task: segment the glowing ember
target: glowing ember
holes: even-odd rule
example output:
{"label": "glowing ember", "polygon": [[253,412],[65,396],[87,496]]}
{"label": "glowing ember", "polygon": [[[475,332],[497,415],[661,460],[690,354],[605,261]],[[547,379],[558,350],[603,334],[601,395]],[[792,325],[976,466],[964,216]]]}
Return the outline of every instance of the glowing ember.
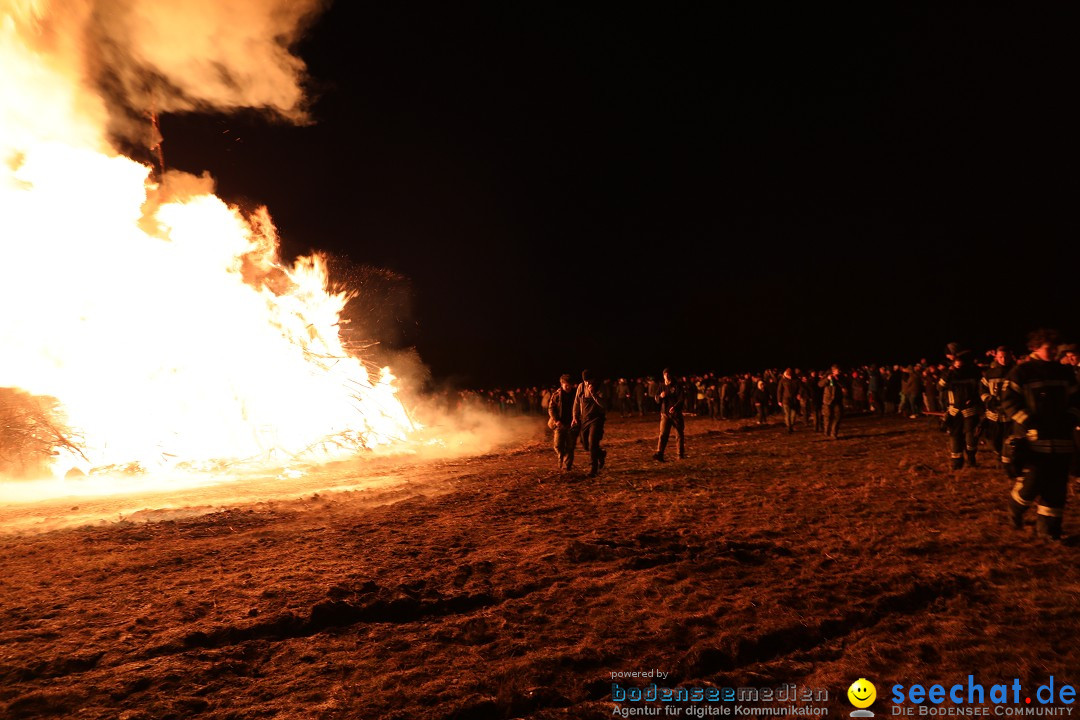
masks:
{"label": "glowing ember", "polygon": [[[0,345],[0,385],[58,399],[86,457],[70,457],[81,468],[136,463],[145,468],[237,458],[277,464],[297,455],[338,456],[404,438],[413,426],[397,397],[389,367],[371,378],[365,365],[342,348],[336,323],[347,297],[328,292],[325,266],[319,257],[302,258],[291,268],[279,264],[275,231],[265,209],[246,215],[211,194],[210,181],[176,172],[153,181],[151,169],[116,152],[108,140],[119,117],[92,88],[104,62],[123,90],[128,109],[142,101],[133,78],[159,75],[172,62],[185,82],[160,83],[173,93],[153,92],[158,108],[183,110],[205,105],[270,107],[284,116],[299,117],[296,75],[303,67],[279,45],[292,35],[271,21],[295,24],[306,15],[301,2],[192,2],[231,28],[260,29],[274,41],[248,42],[239,53],[252,68],[271,68],[260,76],[230,66],[215,28],[189,28],[164,3],[49,3],[24,0],[0,1]],[[136,24],[143,54],[102,58],[87,50],[91,22],[95,36]],[[187,61],[166,51],[187,46]],[[163,16],[148,19],[149,7]],[[245,82],[223,82],[226,75]]]}

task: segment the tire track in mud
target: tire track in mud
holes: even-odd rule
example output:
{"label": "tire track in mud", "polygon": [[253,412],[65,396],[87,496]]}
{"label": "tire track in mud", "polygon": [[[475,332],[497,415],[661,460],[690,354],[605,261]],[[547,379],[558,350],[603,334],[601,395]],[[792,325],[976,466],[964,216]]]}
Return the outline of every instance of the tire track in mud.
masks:
{"label": "tire track in mud", "polygon": [[824,619],[812,625],[797,624],[780,627],[755,637],[735,635],[720,643],[693,649],[683,659],[672,676],[682,682],[772,661],[797,652],[811,651],[835,640],[872,627],[890,616],[918,614],[940,600],[949,600],[963,595],[973,597],[979,594],[979,583],[967,576],[952,575],[926,580],[917,581],[903,591],[881,595],[867,607],[852,607],[838,617]]}
{"label": "tire track in mud", "polygon": [[[432,618],[466,614],[521,598],[546,589],[558,582],[558,578],[552,577],[510,588],[496,595],[484,592],[426,599],[404,595],[390,599],[377,597],[361,600],[328,599],[314,604],[306,614],[284,612],[264,621],[244,625],[226,624],[190,632],[177,639],[148,648],[138,653],[118,658],[116,662],[100,664],[106,652],[95,652],[85,656],[41,660],[31,665],[0,667],[0,681],[8,683],[57,678],[80,674],[96,669],[117,668],[128,664],[165,656],[180,655],[194,650],[227,648],[255,640],[278,642],[312,636],[328,630],[378,623],[409,624]],[[372,582],[363,594],[372,596],[377,589]]]}

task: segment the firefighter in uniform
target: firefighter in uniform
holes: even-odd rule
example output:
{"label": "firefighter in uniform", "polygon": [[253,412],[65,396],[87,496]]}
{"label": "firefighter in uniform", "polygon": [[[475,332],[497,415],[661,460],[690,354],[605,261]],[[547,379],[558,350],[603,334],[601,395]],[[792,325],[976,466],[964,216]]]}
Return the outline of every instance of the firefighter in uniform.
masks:
{"label": "firefighter in uniform", "polygon": [[[1080,383],[1080,348],[1076,344],[1062,345],[1059,350],[1059,362],[1071,368],[1076,374],[1078,383]],[[1073,456],[1072,466],[1070,470],[1070,475],[1080,481],[1080,423],[1074,431],[1074,439],[1076,443],[1077,449]],[[1078,484],[1076,489],[1080,494],[1080,484]]]}
{"label": "firefighter in uniform", "polygon": [[1060,340],[1056,331],[1043,329],[1033,332],[1029,337],[1028,347],[1032,354],[1027,362],[1017,365],[1010,373],[1001,406],[1013,421],[1013,436],[1011,440],[1014,464],[1022,472],[1011,493],[1010,509],[1014,528],[1022,528],[1024,514],[1028,507],[1036,505],[1037,514],[1036,531],[1039,536],[1060,540],[1070,464],[1075,451],[1074,430],[1080,420],[1080,394],[1076,375],[1072,368],[1056,362],[1055,353]]}
{"label": "firefighter in uniform", "polygon": [[567,471],[572,470],[576,440],[576,429],[573,425],[573,408],[575,394],[570,375],[565,374],[560,377],[560,387],[553,392],[549,400],[549,426],[554,432],[553,445],[559,460],[560,469]]}
{"label": "firefighter in uniform", "polygon": [[950,455],[953,469],[958,470],[964,466],[965,453],[969,466],[976,466],[977,438],[976,434],[982,412],[980,394],[982,378],[979,370],[973,361],[970,351],[955,343],[947,345],[947,356],[952,362],[952,366],[939,381],[941,395],[947,404],[945,421],[950,437]]}
{"label": "firefighter in uniform", "polygon": [[663,461],[671,430],[675,430],[680,460],[685,458],[685,423],[683,411],[684,403],[684,389],[674,378],[670,369],[663,369],[663,383],[660,394],[660,429],[657,450],[653,457],[657,461]]}
{"label": "firefighter in uniform", "polygon": [[985,409],[984,432],[1010,478],[1016,477],[1017,472],[1010,467],[1010,459],[1003,454],[1004,441],[1011,433],[1011,421],[1001,408],[1001,403],[1007,383],[1007,376],[1015,364],[1012,354],[1006,346],[999,346],[995,352],[992,364],[983,374],[981,385],[981,399]]}
{"label": "firefighter in uniform", "polygon": [[587,477],[595,477],[604,465],[607,453],[599,447],[603,436],[606,417],[607,401],[600,387],[595,385],[590,371],[586,370],[582,372],[582,382],[577,389],[573,406],[572,428],[579,429],[583,444],[590,454],[591,470]]}

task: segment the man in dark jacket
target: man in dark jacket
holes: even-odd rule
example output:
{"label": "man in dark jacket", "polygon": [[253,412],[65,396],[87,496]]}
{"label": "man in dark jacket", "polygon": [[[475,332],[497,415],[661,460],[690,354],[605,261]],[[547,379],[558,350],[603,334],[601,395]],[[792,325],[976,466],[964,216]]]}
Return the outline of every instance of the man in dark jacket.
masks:
{"label": "man in dark jacket", "polygon": [[599,386],[594,384],[592,373],[586,370],[581,373],[583,382],[577,387],[573,408],[572,427],[579,429],[584,446],[590,453],[591,470],[587,477],[595,477],[604,465],[607,453],[600,446],[603,435],[606,416],[607,400]]}
{"label": "man in dark jacket", "polygon": [[980,395],[981,385],[981,372],[973,361],[970,351],[956,343],[948,343],[947,356],[953,365],[939,381],[942,396],[946,403],[945,421],[950,437],[950,455],[953,470],[961,469],[964,464],[965,452],[969,466],[976,466],[977,439],[976,434],[982,410]]}
{"label": "man in dark jacket", "polygon": [[908,414],[910,419],[917,419],[921,412],[923,388],[922,381],[922,369],[918,364],[906,368],[901,390],[901,414]]}
{"label": "man in dark jacket", "polygon": [[1055,361],[1055,353],[1060,340],[1054,330],[1037,330],[1029,336],[1028,347],[1032,354],[1026,362],[1018,365],[1009,373],[1001,408],[1013,421],[1014,464],[1023,471],[1012,491],[1010,505],[1013,523],[1018,529],[1022,527],[1024,512],[1038,500],[1036,533],[1054,540],[1060,540],[1071,458],[1076,450],[1073,432],[1080,419],[1080,391],[1075,373],[1072,368]]}
{"label": "man in dark jacket", "polygon": [[823,388],[822,401],[824,427],[827,437],[833,439],[838,439],[839,426],[843,415],[844,400],[847,394],[847,390],[839,366],[833,365],[829,373],[824,376],[818,383],[819,387]]}
{"label": "man in dark jacket", "polygon": [[710,419],[715,420],[720,417],[719,402],[719,389],[716,381],[710,378],[707,382],[704,393]]}
{"label": "man in dark jacket", "polygon": [[801,390],[800,381],[795,377],[791,368],[786,368],[779,381],[777,392],[777,400],[783,411],[785,424],[788,433],[793,433],[798,410],[798,406]]}
{"label": "man in dark jacket", "polygon": [[549,414],[549,425],[554,431],[553,445],[559,459],[560,469],[568,471],[572,469],[577,436],[576,427],[573,426],[573,418],[575,391],[571,381],[571,375],[565,374],[560,377],[560,387],[554,390],[549,400],[548,410]]}
{"label": "man in dark jacket", "polygon": [[660,411],[661,415],[659,436],[657,450],[653,457],[657,461],[664,461],[664,455],[672,427],[676,431],[679,459],[685,458],[685,422],[683,413],[685,394],[684,388],[675,378],[670,369],[665,368],[663,372],[663,384],[660,391]]}
{"label": "man in dark jacket", "polygon": [[984,427],[986,436],[1010,478],[1015,478],[1020,471],[1011,467],[1011,459],[1006,457],[1003,453],[1005,438],[1011,435],[1011,422],[1001,406],[1008,383],[1007,377],[1015,364],[1011,353],[1007,347],[1001,346],[995,351],[993,364],[983,373],[981,384],[981,399],[985,409]]}
{"label": "man in dark jacket", "polygon": [[765,379],[757,380],[756,386],[751,393],[751,400],[755,409],[757,417],[756,421],[758,425],[765,425],[767,422],[767,418],[769,402],[769,394],[767,389]]}

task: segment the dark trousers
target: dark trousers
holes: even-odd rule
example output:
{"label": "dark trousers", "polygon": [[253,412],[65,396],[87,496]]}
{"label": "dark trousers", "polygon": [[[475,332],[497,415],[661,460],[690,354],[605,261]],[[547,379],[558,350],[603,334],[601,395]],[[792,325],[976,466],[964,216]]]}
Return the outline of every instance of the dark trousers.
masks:
{"label": "dark trousers", "polygon": [[948,428],[950,436],[950,455],[954,467],[958,468],[963,466],[964,453],[966,452],[970,463],[973,464],[977,447],[976,431],[980,419],[976,416],[965,417],[959,414],[948,418]]}
{"label": "dark trousers", "polygon": [[798,412],[796,406],[791,403],[785,403],[783,406],[784,419],[786,427],[789,431],[794,429],[795,422],[797,418]]}
{"label": "dark trousers", "polygon": [[757,422],[760,424],[765,424],[767,421],[767,416],[768,408],[767,403],[763,402],[758,404],[757,405]]}
{"label": "dark trousers", "polygon": [[679,456],[680,458],[685,456],[685,422],[682,414],[668,415],[661,415],[659,439],[658,440],[657,452],[661,455],[664,454],[668,443],[671,430],[675,429]]}
{"label": "dark trousers", "polygon": [[1009,464],[1009,458],[1004,457],[1004,440],[1011,435],[1011,422],[1007,421],[1003,422],[986,419],[984,422],[984,431],[987,438],[995,452],[995,456],[999,458],[1002,464]]}
{"label": "dark trousers", "polygon": [[842,403],[836,403],[823,406],[823,419],[826,435],[836,438],[838,437],[838,432],[843,413],[843,407]]}
{"label": "dark trousers", "polygon": [[1060,537],[1063,514],[1066,502],[1068,477],[1071,458],[1070,453],[1039,453],[1031,452],[1027,456],[1022,475],[1017,481],[1011,493],[1014,516],[1018,518],[1029,507],[1035,504],[1037,512],[1037,530],[1042,534],[1056,538]]}
{"label": "dark trousers", "polygon": [[591,469],[593,473],[597,473],[599,465],[600,459],[603,452],[600,446],[604,430],[604,420],[596,420],[581,427],[581,438],[584,447],[590,454]]}
{"label": "dark trousers", "polygon": [[560,462],[560,467],[564,467],[568,470],[572,468],[577,437],[577,430],[564,425],[562,428],[556,428],[554,431],[553,444],[555,451],[559,458]]}

